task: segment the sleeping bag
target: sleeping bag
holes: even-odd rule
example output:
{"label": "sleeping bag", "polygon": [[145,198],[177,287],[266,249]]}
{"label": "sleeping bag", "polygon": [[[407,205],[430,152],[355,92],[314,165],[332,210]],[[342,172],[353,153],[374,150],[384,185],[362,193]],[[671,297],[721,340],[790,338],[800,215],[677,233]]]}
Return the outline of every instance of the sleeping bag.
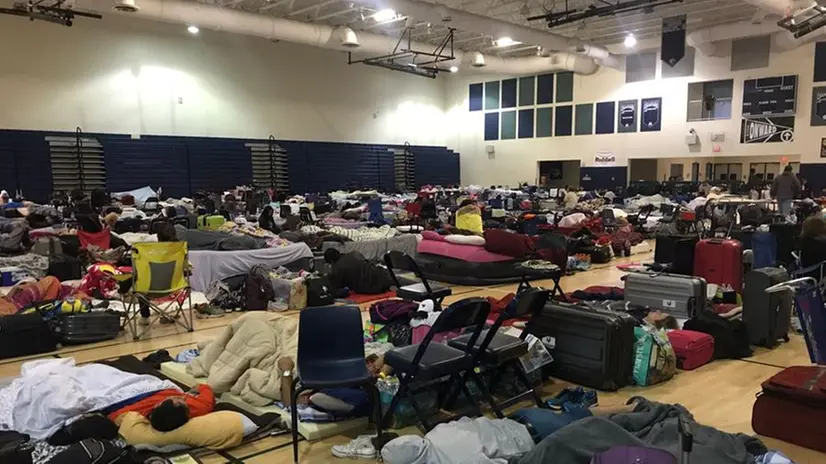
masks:
{"label": "sleeping bag", "polygon": [[455,223],[457,229],[466,230],[479,235],[483,235],[483,230],[481,210],[475,205],[470,204],[460,208],[457,210]]}
{"label": "sleeping bag", "polygon": [[28,240],[28,226],[26,222],[21,220],[5,219],[0,218],[0,252],[7,253],[18,253],[23,251],[24,247],[24,240]]}

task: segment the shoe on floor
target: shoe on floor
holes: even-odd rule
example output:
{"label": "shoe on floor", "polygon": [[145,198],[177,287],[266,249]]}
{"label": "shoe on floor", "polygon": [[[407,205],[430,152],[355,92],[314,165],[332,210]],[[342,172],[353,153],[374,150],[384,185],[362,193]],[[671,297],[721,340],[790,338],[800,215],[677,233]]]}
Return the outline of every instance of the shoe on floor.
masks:
{"label": "shoe on floor", "polygon": [[140,316],[138,321],[140,325],[145,326],[151,325],[150,324],[150,317],[146,317]]}
{"label": "shoe on floor", "polygon": [[226,314],[224,310],[220,308],[210,305],[205,305],[197,308],[196,315],[201,318],[209,318],[222,317]]}
{"label": "shoe on floor", "polygon": [[585,393],[584,389],[581,387],[570,387],[564,389],[553,398],[546,401],[548,407],[555,410],[561,410],[564,404],[567,403],[579,404],[581,399]]}
{"label": "shoe on floor", "polygon": [[361,459],[376,459],[376,450],[371,441],[374,437],[371,435],[362,435],[352,440],[348,443],[344,445],[334,445],[331,449],[333,455],[340,458]]}

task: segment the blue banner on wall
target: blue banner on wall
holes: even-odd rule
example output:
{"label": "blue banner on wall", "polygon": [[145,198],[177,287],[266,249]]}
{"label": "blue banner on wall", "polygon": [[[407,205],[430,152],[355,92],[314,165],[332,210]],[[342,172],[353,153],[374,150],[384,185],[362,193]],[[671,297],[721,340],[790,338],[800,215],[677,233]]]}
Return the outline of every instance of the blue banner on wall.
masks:
{"label": "blue banner on wall", "polygon": [[618,102],[618,122],[617,131],[621,133],[637,132],[637,116],[638,100],[626,100]]}
{"label": "blue banner on wall", "polygon": [[641,99],[641,112],[642,110],[640,130],[641,132],[654,131],[661,131],[662,98],[656,98]]}

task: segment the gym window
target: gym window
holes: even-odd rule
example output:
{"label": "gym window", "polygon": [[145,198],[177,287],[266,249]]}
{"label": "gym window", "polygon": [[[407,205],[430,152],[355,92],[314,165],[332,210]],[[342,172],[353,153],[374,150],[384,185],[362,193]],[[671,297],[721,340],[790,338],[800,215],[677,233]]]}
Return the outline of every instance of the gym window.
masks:
{"label": "gym window", "polygon": [[731,119],[732,107],[733,80],[724,80],[690,83],[688,86],[688,95],[687,118],[687,122],[699,121]]}

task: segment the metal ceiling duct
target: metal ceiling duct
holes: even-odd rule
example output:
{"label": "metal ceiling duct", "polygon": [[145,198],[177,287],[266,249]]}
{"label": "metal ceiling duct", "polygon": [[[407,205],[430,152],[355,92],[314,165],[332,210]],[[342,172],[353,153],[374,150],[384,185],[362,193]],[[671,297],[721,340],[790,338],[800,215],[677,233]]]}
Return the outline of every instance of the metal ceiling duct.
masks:
{"label": "metal ceiling duct", "polygon": [[[380,55],[390,53],[398,42],[397,38],[364,32],[355,33],[348,28],[301,22],[191,1],[169,0],[137,0],[140,11],[128,12],[113,10],[113,3],[108,0],[75,0],[75,7],[117,14],[129,15],[135,18],[186,25],[196,25],[200,28],[315,46],[330,49]],[[482,55],[485,66],[473,68],[479,71],[503,74],[521,74],[556,71],[571,71],[581,74],[591,74],[599,68],[594,60],[585,56],[566,53],[558,53],[547,57],[506,58],[490,55]],[[464,53],[457,50],[454,54],[456,62],[470,66],[474,60],[473,53]],[[433,49],[433,44],[413,43],[414,47],[425,50]],[[354,49],[354,43],[359,43],[358,47]]]}

